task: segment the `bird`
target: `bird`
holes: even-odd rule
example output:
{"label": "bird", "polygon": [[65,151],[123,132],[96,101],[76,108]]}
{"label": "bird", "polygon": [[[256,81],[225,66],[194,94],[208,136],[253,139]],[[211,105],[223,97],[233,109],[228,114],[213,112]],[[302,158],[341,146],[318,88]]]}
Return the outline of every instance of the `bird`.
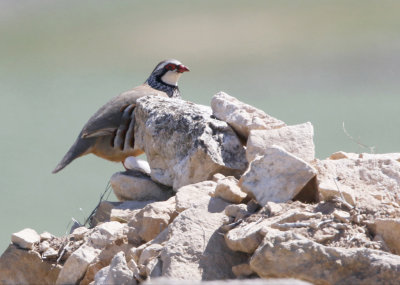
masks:
{"label": "bird", "polygon": [[134,148],[134,110],[137,99],[146,96],[160,96],[174,98],[181,98],[180,91],[178,87],[178,81],[182,74],[190,69],[175,59],[169,59],[160,62],[154,69],[146,81],[141,85],[120,94],[101,107],[88,121],[82,129],[74,143],[52,172],[57,173],[77,158],[91,153],[97,156],[110,161],[121,162],[124,166],[124,161],[127,157],[140,155],[144,151]]}

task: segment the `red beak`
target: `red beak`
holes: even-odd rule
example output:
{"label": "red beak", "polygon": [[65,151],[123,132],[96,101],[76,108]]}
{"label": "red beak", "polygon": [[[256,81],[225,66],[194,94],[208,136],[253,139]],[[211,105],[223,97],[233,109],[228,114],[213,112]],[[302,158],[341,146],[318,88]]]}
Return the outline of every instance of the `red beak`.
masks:
{"label": "red beak", "polygon": [[177,69],[178,72],[181,73],[190,71],[187,67],[183,65],[179,65]]}

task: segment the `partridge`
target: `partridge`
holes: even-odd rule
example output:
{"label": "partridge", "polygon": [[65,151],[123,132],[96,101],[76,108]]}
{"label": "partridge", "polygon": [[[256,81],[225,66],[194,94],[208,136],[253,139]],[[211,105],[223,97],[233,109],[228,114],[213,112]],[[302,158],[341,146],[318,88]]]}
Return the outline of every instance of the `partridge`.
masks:
{"label": "partridge", "polygon": [[127,157],[140,155],[143,151],[134,147],[134,110],[137,98],[150,95],[155,96],[161,96],[175,98],[180,98],[180,92],[178,86],[178,80],[183,73],[190,70],[176,59],[171,59],[160,62],[154,69],[144,84],[138,86],[115,97],[99,109],[89,120],[84,126],[75,142],[53,171],[53,173],[57,173],[78,157],[91,153],[108,160],[123,163]]}

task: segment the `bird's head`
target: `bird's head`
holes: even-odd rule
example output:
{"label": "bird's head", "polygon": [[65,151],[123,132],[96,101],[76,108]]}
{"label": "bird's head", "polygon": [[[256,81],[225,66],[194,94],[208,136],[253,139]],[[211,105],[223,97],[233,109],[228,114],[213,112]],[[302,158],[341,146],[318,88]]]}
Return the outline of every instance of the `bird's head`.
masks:
{"label": "bird's head", "polygon": [[166,84],[172,86],[176,86],[178,85],[178,81],[181,75],[185,72],[189,71],[189,69],[184,65],[182,63],[175,59],[168,59],[170,60],[165,60],[159,63],[155,68],[149,78],[149,79],[152,77],[161,83]]}

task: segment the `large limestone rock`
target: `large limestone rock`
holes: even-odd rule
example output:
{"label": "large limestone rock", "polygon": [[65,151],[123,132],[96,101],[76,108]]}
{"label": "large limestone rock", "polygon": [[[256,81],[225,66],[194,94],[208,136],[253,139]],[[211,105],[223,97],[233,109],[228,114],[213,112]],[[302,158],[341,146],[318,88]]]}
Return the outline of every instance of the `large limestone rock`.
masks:
{"label": "large limestone rock", "polygon": [[105,267],[98,272],[95,277],[95,284],[100,285],[136,285],[137,283],[133,276],[133,272],[129,268],[126,261],[124,252],[121,251],[114,256],[109,266]]}
{"label": "large limestone rock", "polygon": [[314,132],[312,124],[309,122],[297,125],[283,127],[278,129],[270,130],[251,130],[247,143],[246,156],[248,161],[250,162],[256,158],[256,156],[263,156],[268,148],[274,145],[278,145],[282,147],[287,151],[307,162],[312,162],[315,158],[315,148],[313,140]]}
{"label": "large limestone rock", "polygon": [[34,244],[38,244],[40,240],[40,236],[35,230],[28,228],[25,229],[20,231],[16,233],[13,233],[11,237],[11,241],[18,246],[25,249],[32,249],[34,245]]}
{"label": "large limestone rock", "polygon": [[246,104],[223,92],[220,92],[212,97],[211,106],[212,110],[215,117],[226,122],[236,130],[242,137],[247,138],[249,135],[251,130],[257,130],[261,129],[266,130],[274,129],[284,127],[285,123],[267,114],[261,110],[256,108],[253,106]]}
{"label": "large limestone rock", "polygon": [[210,213],[201,209],[188,209],[181,213],[168,228],[169,232],[169,238],[164,248],[161,253],[162,267],[162,276],[178,279],[204,280],[223,279],[234,278],[232,271],[232,266],[245,262],[247,259],[246,255],[233,252],[226,246],[223,235],[218,230],[226,220],[228,218],[222,213]]}
{"label": "large limestone rock", "polygon": [[165,185],[172,186],[175,190],[185,185],[207,180],[214,174],[219,172],[228,175],[240,175],[247,168],[247,162],[245,158],[245,151],[234,131],[225,122],[212,118],[212,112],[210,108],[181,100],[154,96],[140,98],[135,109],[135,143],[137,147],[144,150],[151,168],[151,175],[152,179]]}
{"label": "large limestone rock", "polygon": [[1,255],[0,262],[0,284],[5,285],[28,285],[37,282],[44,285],[49,284],[55,284],[57,277],[59,274],[61,266],[47,261],[43,261],[39,253],[35,251],[21,249],[14,245],[10,245],[5,252]]}
{"label": "large limestone rock", "polygon": [[153,181],[150,177],[142,172],[131,170],[128,171],[115,173],[110,179],[110,184],[113,189],[116,196],[120,201],[133,200],[158,200],[160,201],[165,200],[172,196],[170,189]]}
{"label": "large limestone rock", "polygon": [[[354,199],[354,203],[349,203],[357,205],[361,204],[373,211],[384,207],[393,202],[399,203],[400,185],[400,162],[394,159],[381,158],[381,155],[355,159],[351,158],[335,159],[336,160],[329,159],[316,162],[314,165],[318,172],[318,180],[320,192],[324,193],[327,185],[331,185],[330,188],[331,195],[339,197],[344,196],[346,200]],[[352,198],[348,197],[346,193],[350,193]],[[336,194],[332,193],[336,190]]]}
{"label": "large limestone rock", "polygon": [[301,235],[296,234],[292,232],[283,232],[278,230],[270,229],[267,232],[263,242],[255,252],[250,261],[251,268],[260,276],[264,278],[273,277],[283,278],[288,276],[308,281],[314,284],[400,284],[400,257],[395,255],[380,251],[363,248],[359,248],[347,249],[335,247],[328,247],[312,241]]}
{"label": "large limestone rock", "polygon": [[62,285],[75,284],[84,277],[84,275],[89,265],[96,257],[101,251],[85,244],[80,247],[80,248],[73,252],[71,256],[69,257],[61,270],[56,282],[57,285]]}
{"label": "large limestone rock", "polygon": [[203,281],[186,280],[182,280],[172,279],[161,277],[163,278],[158,278],[150,280],[144,283],[146,285],[311,285],[311,283],[299,280],[286,278],[288,279],[269,278],[271,279],[253,279],[225,280]]}
{"label": "large limestone rock", "polygon": [[311,165],[289,153],[279,146],[275,146],[267,149],[264,156],[258,157],[252,161],[246,173],[241,177],[240,182],[241,189],[254,197],[262,206],[266,205],[268,201],[277,202],[286,202],[294,198],[316,174],[316,170]]}

